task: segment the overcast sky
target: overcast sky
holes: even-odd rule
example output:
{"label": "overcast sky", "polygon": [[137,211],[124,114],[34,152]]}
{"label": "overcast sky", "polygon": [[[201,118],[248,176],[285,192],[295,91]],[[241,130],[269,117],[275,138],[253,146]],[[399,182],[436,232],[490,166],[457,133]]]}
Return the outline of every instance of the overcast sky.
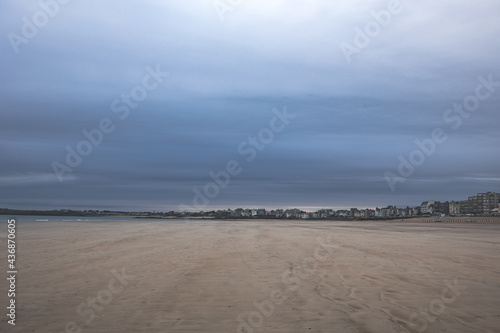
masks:
{"label": "overcast sky", "polygon": [[[4,1],[0,2],[1,56],[0,103],[0,207],[35,209],[69,208],[86,209],[175,210],[184,207],[211,209],[246,207],[279,208],[298,207],[303,209],[416,205],[425,200],[462,200],[477,192],[500,191],[500,83],[500,23],[500,2],[496,0],[471,1],[453,0],[401,1],[399,7],[387,1],[320,0],[164,1],[158,0],[124,1],[72,0],[65,4],[46,1]],[[225,170],[229,161],[237,172],[216,186],[210,174]],[[87,154],[72,166],[67,162],[68,149]],[[94,135],[93,145],[82,132],[100,128],[108,132]],[[446,111],[465,102],[471,111]],[[439,127],[443,131],[431,145],[428,141]],[[417,147],[415,140],[427,140],[427,146]],[[257,137],[253,147],[249,137]]]}

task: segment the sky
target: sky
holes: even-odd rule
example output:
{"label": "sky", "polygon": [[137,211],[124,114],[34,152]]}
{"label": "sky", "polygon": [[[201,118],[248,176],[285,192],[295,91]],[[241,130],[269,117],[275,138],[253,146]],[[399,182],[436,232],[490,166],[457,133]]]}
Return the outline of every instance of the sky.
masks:
{"label": "sky", "polygon": [[0,208],[44,209],[203,210],[234,208],[300,208],[308,210],[417,205],[426,200],[463,200],[477,192],[500,191],[500,41],[499,0],[475,2],[459,0],[384,1],[326,0],[207,0],[165,1],[30,0],[0,2],[0,74]]}

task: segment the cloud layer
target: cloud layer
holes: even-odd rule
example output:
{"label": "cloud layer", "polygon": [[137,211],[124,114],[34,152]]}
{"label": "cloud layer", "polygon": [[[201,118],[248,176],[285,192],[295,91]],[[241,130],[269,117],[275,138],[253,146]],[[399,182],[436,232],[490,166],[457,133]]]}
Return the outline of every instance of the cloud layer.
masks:
{"label": "cloud layer", "polygon": [[[180,204],[192,204],[193,188],[201,188],[211,180],[209,173],[225,169],[228,160],[240,161],[244,170],[210,202],[210,208],[245,207],[365,207],[416,204],[424,200],[459,200],[479,191],[500,191],[499,159],[500,85],[488,97],[455,129],[443,117],[447,110],[474,93],[481,77],[500,82],[499,60],[500,44],[499,1],[485,0],[478,4],[467,1],[400,1],[401,10],[348,61],[341,49],[342,42],[355,45],[356,34],[390,6],[391,1],[243,1],[224,13],[222,22],[213,1],[70,1],[66,4],[43,0],[0,3],[2,78],[0,82],[0,147],[2,166],[0,170],[0,206],[15,208],[95,208],[176,210]],[[397,174],[400,155],[407,159],[417,147],[414,141],[428,139],[435,128],[444,128],[448,138],[392,192],[384,176],[387,171]],[[66,165],[67,145],[76,149],[79,143],[107,117],[115,128],[60,182],[53,169],[53,161]],[[296,117],[250,163],[238,150],[239,144],[269,126],[274,110],[285,108]],[[121,119],[111,106],[117,98],[123,106],[127,94],[139,94],[149,67],[170,73],[165,79]],[[26,35],[31,23],[36,28],[27,39]]]}

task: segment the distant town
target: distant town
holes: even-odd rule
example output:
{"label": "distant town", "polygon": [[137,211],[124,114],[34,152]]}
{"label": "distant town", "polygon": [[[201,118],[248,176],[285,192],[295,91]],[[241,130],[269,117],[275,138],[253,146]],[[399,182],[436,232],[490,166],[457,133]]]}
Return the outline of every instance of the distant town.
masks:
{"label": "distant town", "polygon": [[92,217],[115,216],[125,216],[141,218],[208,218],[231,219],[309,219],[389,219],[419,217],[473,216],[500,216],[500,193],[488,192],[471,196],[466,200],[461,201],[441,202],[432,200],[424,201],[420,206],[401,208],[392,205],[383,208],[367,209],[350,208],[346,210],[322,209],[315,212],[307,212],[300,209],[278,209],[274,210],[258,209],[246,209],[242,208],[194,212],[178,212],[174,211],[164,212],[133,212],[102,210],[78,210],[64,209],[44,211],[38,210],[19,210],[0,208],[0,215],[27,215],[50,216],[85,216]]}

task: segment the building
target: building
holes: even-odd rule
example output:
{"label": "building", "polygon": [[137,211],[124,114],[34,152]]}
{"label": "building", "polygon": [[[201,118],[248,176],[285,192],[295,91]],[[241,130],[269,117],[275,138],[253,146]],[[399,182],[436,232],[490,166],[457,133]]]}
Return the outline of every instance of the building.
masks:
{"label": "building", "polygon": [[387,206],[389,207],[381,208],[379,210],[378,206],[375,211],[375,216],[384,218],[387,217],[391,217],[396,216],[397,212],[397,208],[394,206]]}
{"label": "building", "polygon": [[367,209],[365,210],[366,214],[366,217],[375,217],[375,210],[373,209]]}
{"label": "building", "polygon": [[288,209],[290,210],[286,210],[284,214],[286,218],[297,218],[301,217],[301,216],[303,212],[301,210],[297,209]]}
{"label": "building", "polygon": [[374,217],[375,215],[375,210],[367,209],[363,209],[359,211],[359,216],[363,218]]}
{"label": "building", "polygon": [[430,200],[422,203],[420,207],[421,209],[421,214],[424,215],[432,215],[435,201],[431,200]]}
{"label": "building", "polygon": [[335,215],[341,217],[348,217],[350,212],[351,211],[343,210],[337,210]]}
{"label": "building", "polygon": [[284,216],[284,212],[283,209],[278,209],[274,211],[269,214],[272,215],[278,218],[280,218]]}
{"label": "building", "polygon": [[486,193],[479,193],[475,196],[471,196],[466,200],[461,202],[460,206],[460,210],[461,214],[476,215],[488,215],[492,214],[495,209],[499,207],[500,201],[500,193],[488,192]]}
{"label": "building", "polygon": [[436,201],[433,205],[433,215],[440,215],[442,216],[449,215],[449,202],[447,201],[443,203],[438,201]]}
{"label": "building", "polygon": [[398,208],[397,211],[397,216],[401,216],[403,217],[408,215],[408,211],[404,208]]}
{"label": "building", "polygon": [[460,215],[460,202],[453,201],[449,203],[449,215],[453,215],[455,216]]}

